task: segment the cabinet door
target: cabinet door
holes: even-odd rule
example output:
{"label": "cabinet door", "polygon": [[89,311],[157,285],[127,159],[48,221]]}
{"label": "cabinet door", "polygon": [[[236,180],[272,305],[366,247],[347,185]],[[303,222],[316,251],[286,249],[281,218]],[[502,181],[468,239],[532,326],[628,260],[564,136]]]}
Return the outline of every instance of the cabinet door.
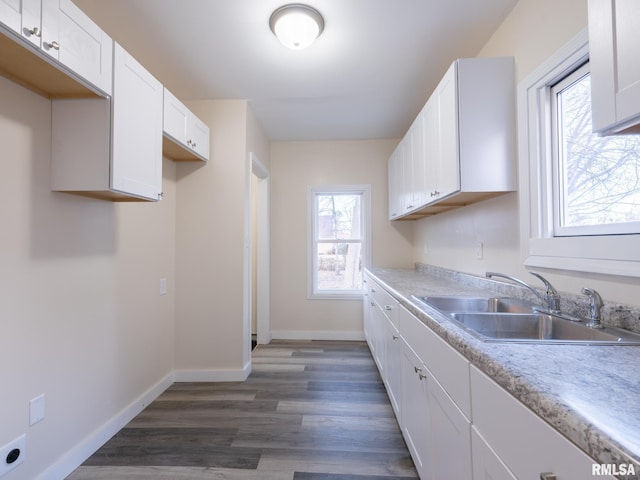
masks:
{"label": "cabinet door", "polygon": [[40,47],[41,23],[41,0],[0,0],[0,22],[10,29],[21,35],[26,40]]}
{"label": "cabinet door", "polygon": [[437,197],[443,197],[460,190],[459,150],[457,84],[456,80],[457,70],[455,61],[443,78],[437,89],[439,134],[440,152],[436,168],[437,174]]}
{"label": "cabinet door", "polygon": [[[0,22],[17,33],[21,33],[22,17],[22,0],[0,0]],[[37,26],[39,29],[39,21]]]}
{"label": "cabinet door", "polygon": [[640,63],[638,59],[640,52],[640,30],[637,25],[640,14],[640,3],[636,0],[589,0],[589,40],[592,90],[592,112],[593,128],[595,132],[611,133],[640,123]]}
{"label": "cabinet door", "polygon": [[187,127],[189,111],[185,105],[172,94],[166,87],[164,90],[163,117],[163,132],[183,145],[187,145]]}
{"label": "cabinet door", "polygon": [[[581,480],[592,477],[592,466],[595,461],[572,443],[475,367],[471,367],[472,410],[474,426],[513,474],[518,478],[538,478],[542,472],[552,472],[561,480]],[[601,477],[611,479],[611,475]]]}
{"label": "cabinet door", "polygon": [[473,475],[473,480],[517,480],[506,466],[484,440],[476,430],[472,427]]}
{"label": "cabinet door", "polygon": [[431,447],[429,434],[428,397],[426,369],[420,360],[406,342],[402,341],[401,346],[401,371],[402,387],[401,398],[402,432],[421,480],[438,480],[432,476],[428,459],[428,452]]}
{"label": "cabinet door", "polygon": [[113,87],[111,188],[153,200],[160,199],[162,188],[162,122],[163,86],[119,45],[114,44],[114,76]]}
{"label": "cabinet door", "polygon": [[412,175],[413,179],[412,186],[412,201],[415,208],[423,207],[427,202],[427,198],[425,190],[425,168],[423,115],[421,111],[410,128]]}
{"label": "cabinet door", "polygon": [[429,443],[430,447],[427,458],[432,470],[433,479],[446,479],[471,480],[472,476],[471,443],[471,424],[429,371],[427,375],[428,389],[428,411],[430,419],[430,439]]}
{"label": "cabinet door", "polygon": [[[107,94],[111,94],[112,71],[113,61],[113,47],[111,38],[102,31],[94,22],[69,0],[45,0],[44,4],[52,4],[51,8],[44,9],[51,14],[57,16],[56,22],[58,31],[58,61],[78,75],[101,89]],[[43,48],[47,52],[47,47],[43,41]]]}
{"label": "cabinet door", "polygon": [[387,319],[384,323],[384,344],[385,352],[384,356],[385,364],[385,372],[384,381],[387,388],[387,392],[393,409],[400,422],[400,413],[401,405],[400,401],[401,389],[401,382],[400,378],[401,370],[399,333],[391,321]]}
{"label": "cabinet door", "polygon": [[197,154],[207,160],[209,159],[210,147],[210,130],[200,119],[190,112],[187,133],[188,138],[187,141],[187,145],[191,147]]}
{"label": "cabinet door", "polygon": [[372,303],[369,286],[371,281],[365,273],[365,277],[363,281],[364,288],[363,297],[363,329],[366,340],[369,346],[371,351],[373,347],[372,335],[371,318],[371,313]]}
{"label": "cabinet door", "polygon": [[425,161],[424,170],[424,188],[427,195],[427,202],[433,201],[437,194],[437,171],[440,155],[440,144],[439,121],[438,103],[437,98],[431,97],[426,104],[423,110],[423,127],[424,157]]}
{"label": "cabinet door", "polygon": [[401,207],[400,196],[401,185],[400,187],[402,176],[402,168],[401,157],[399,157],[399,145],[392,154],[388,162],[388,190],[389,212],[389,219],[392,220],[401,217],[400,205]]}

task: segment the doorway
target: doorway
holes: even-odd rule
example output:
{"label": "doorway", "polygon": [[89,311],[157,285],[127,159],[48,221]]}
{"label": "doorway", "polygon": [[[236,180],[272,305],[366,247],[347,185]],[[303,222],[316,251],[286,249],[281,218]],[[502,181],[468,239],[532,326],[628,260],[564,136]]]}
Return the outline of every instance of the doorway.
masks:
{"label": "doorway", "polygon": [[271,340],[269,309],[269,240],[270,236],[269,227],[270,184],[269,171],[252,151],[249,155],[248,182],[248,211],[245,219],[247,244],[245,264],[249,268],[245,268],[245,306],[248,318],[248,335],[258,344],[268,344]]}

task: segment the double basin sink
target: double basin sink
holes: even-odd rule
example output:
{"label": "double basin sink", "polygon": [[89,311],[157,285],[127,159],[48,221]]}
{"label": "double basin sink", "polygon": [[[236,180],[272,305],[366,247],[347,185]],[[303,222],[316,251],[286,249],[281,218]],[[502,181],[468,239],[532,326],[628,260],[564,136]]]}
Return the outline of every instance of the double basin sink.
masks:
{"label": "double basin sink", "polygon": [[538,310],[533,304],[512,298],[454,296],[413,296],[419,301],[449,316],[452,322],[482,341],[489,342],[561,344],[616,345],[640,345],[640,335],[624,330],[610,327],[594,328],[586,326],[587,320]]}

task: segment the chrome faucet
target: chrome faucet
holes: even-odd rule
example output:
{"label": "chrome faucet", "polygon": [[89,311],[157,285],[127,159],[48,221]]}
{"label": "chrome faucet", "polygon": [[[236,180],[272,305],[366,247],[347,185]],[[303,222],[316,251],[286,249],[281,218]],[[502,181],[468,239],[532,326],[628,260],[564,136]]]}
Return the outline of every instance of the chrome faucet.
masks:
{"label": "chrome faucet", "polygon": [[523,281],[510,275],[494,272],[486,272],[486,278],[499,277],[508,279],[518,284],[527,288],[537,296],[546,302],[549,312],[557,314],[560,313],[560,302],[561,298],[556,289],[552,286],[550,282],[541,275],[533,271],[528,272],[539,279],[544,283],[546,289],[546,293],[545,297],[532,287]]}
{"label": "chrome faucet", "polygon": [[599,329],[604,328],[604,327],[601,323],[601,310],[603,306],[603,301],[601,297],[598,292],[593,289],[584,287],[581,291],[583,295],[587,295],[589,299],[590,304],[589,308],[590,312],[590,319],[586,326]]}

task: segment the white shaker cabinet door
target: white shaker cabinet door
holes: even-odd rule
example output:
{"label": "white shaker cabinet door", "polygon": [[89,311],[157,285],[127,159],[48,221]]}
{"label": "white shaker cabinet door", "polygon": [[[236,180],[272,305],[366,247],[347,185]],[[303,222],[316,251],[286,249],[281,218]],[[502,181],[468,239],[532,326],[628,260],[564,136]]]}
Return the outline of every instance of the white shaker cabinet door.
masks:
{"label": "white shaker cabinet door", "polygon": [[[49,11],[57,17],[56,21],[58,32],[58,61],[78,75],[99,88],[108,94],[112,94],[111,85],[112,80],[113,50],[112,39],[75,5],[69,0],[45,0],[45,3],[54,3]],[[43,49],[47,52],[47,46],[43,44]]]}
{"label": "white shaker cabinet door", "polygon": [[21,0],[0,0],[0,20],[4,25],[17,33],[20,33],[22,22],[22,4]]}
{"label": "white shaker cabinet door", "polygon": [[189,118],[188,129],[188,142],[191,141],[191,148],[200,156],[207,160],[209,159],[210,147],[210,128],[198,119],[195,115],[191,114]]}
{"label": "white shaker cabinet door", "polygon": [[614,133],[621,130],[640,124],[640,56],[640,2],[636,0],[589,0],[589,37],[592,95],[592,118],[594,131],[604,133]]}
{"label": "white shaker cabinet door", "polygon": [[161,198],[162,186],[162,144],[163,86],[141,65],[119,45],[114,45],[114,79],[113,83],[112,146],[111,187],[116,190],[155,200]]}
{"label": "white shaker cabinet door", "polygon": [[28,41],[37,46],[40,46],[41,26],[41,0],[0,0],[0,22],[10,29],[14,31]]}
{"label": "white shaker cabinet door", "polygon": [[460,190],[459,134],[458,125],[458,116],[457,65],[455,61],[441,81],[436,91],[438,106],[438,116],[440,152],[436,168],[437,181],[436,198],[444,197]]}

